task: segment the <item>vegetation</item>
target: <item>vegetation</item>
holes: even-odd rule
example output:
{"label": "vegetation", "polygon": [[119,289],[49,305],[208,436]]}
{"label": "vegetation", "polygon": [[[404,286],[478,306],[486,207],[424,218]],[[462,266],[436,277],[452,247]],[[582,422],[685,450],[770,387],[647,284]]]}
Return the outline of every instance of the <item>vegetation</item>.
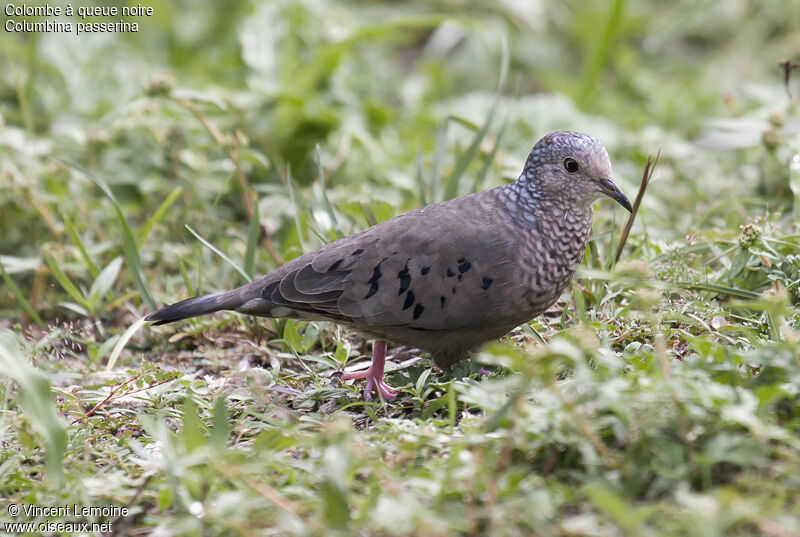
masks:
{"label": "vegetation", "polygon": [[[152,2],[153,16],[136,18],[140,31],[114,34],[0,33],[0,521],[111,522],[115,535],[331,535],[792,536],[800,525],[800,81],[797,73],[799,2],[706,1],[422,2],[245,1]],[[617,181],[633,200],[647,157],[661,154],[618,263],[615,253],[627,214],[610,202],[597,203],[593,237],[571,291],[553,309],[446,373],[410,349],[391,348],[389,383],[402,391],[392,403],[363,401],[363,383],[342,383],[335,372],[368,356],[368,345],[356,335],[326,323],[277,322],[226,313],[153,329],[138,320],[156,306],[195,294],[231,288],[320,245],[410,209],[514,180],[531,146],[542,134],[559,129],[579,130],[597,136],[609,149]],[[127,515],[11,516],[10,505],[127,507]]]}

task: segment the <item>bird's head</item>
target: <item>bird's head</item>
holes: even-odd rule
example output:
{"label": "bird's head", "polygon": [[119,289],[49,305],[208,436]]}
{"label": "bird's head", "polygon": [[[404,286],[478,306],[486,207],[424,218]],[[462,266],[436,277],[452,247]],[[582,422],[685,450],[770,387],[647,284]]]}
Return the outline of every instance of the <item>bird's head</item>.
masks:
{"label": "bird's head", "polygon": [[603,196],[609,196],[630,212],[632,208],[627,197],[614,182],[609,156],[603,145],[593,137],[581,133],[565,131],[558,131],[546,135],[533,148],[526,163],[521,179],[527,182],[527,187],[543,199],[567,200],[578,205],[588,207],[597,199]]}

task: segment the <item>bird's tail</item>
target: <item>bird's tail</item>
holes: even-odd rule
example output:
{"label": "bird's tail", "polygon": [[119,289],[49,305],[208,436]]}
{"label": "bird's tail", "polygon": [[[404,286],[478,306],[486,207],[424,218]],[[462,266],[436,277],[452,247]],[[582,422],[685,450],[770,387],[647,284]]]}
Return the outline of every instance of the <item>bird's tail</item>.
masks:
{"label": "bird's tail", "polygon": [[235,310],[251,297],[247,286],[230,291],[206,295],[187,299],[165,307],[148,315],[144,320],[152,322],[156,325],[161,325],[192,317],[200,316],[223,310]]}

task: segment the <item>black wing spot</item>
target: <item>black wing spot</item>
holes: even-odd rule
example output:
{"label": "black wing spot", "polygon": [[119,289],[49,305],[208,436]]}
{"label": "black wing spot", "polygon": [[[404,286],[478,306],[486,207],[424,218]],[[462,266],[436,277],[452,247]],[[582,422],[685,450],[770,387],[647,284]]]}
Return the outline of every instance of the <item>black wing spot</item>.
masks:
{"label": "black wing spot", "polygon": [[462,264],[466,262],[465,258],[463,257],[461,257],[457,259],[457,263]]}
{"label": "black wing spot", "polygon": [[483,290],[488,290],[491,285],[493,281],[493,279],[492,278],[484,277],[482,281],[482,286],[481,286]]}
{"label": "black wing spot", "polygon": [[406,297],[402,310],[406,310],[412,306],[415,300],[415,296],[412,290],[409,290],[407,294],[406,293]]}
{"label": "black wing spot", "polygon": [[262,290],[261,297],[266,300],[269,301],[273,292],[279,285],[281,281],[276,281],[268,285]]}
{"label": "black wing spot", "polygon": [[456,294],[456,287],[452,287],[451,294],[454,295]]}
{"label": "black wing spot", "polygon": [[447,273],[447,277],[451,277],[455,275],[455,274],[452,270],[452,269],[448,267],[447,270],[446,275]]}
{"label": "black wing spot", "polygon": [[356,255],[359,255],[364,252],[364,249],[360,248],[359,248],[352,252],[354,253],[350,254],[354,256]]}
{"label": "black wing spot", "polygon": [[440,305],[441,309],[443,309],[446,301],[446,297],[444,296],[440,296]]}
{"label": "black wing spot", "polygon": [[376,280],[375,282],[371,282],[371,284],[370,288],[364,298],[364,299],[368,299],[376,293],[378,289],[378,284]]}
{"label": "black wing spot", "polygon": [[471,263],[467,261],[464,261],[462,257],[459,261],[460,261],[459,268],[458,266],[459,273],[463,274],[470,270],[471,266]]}
{"label": "black wing spot", "polygon": [[430,266],[425,266],[427,267],[423,267],[420,272],[422,276],[427,275],[430,270]]}
{"label": "black wing spot", "polygon": [[381,277],[381,271],[380,266],[382,261],[373,269],[373,273],[371,277],[368,281],[371,285],[368,292],[364,298],[367,299],[374,295],[378,290],[379,287],[378,282]]}
{"label": "black wing spot", "polygon": [[424,309],[423,305],[418,303],[415,307],[413,311],[413,320],[417,320],[421,315]]}
{"label": "black wing spot", "polygon": [[339,259],[339,260],[332,264],[327,270],[327,272],[332,272],[337,270],[340,264],[344,261],[343,259]]}
{"label": "black wing spot", "polygon": [[398,272],[397,276],[400,281],[400,287],[398,292],[398,296],[403,294],[409,287],[411,282],[411,278],[408,267],[407,267]]}

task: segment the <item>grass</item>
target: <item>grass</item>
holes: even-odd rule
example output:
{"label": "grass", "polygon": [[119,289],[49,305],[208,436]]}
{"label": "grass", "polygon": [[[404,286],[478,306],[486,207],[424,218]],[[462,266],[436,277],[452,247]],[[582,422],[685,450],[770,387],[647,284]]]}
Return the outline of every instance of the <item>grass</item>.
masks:
{"label": "grass", "polygon": [[[325,535],[792,536],[800,523],[800,253],[797,217],[798,80],[790,68],[788,96],[781,62],[799,54],[791,22],[800,18],[796,1],[733,5],[727,2],[583,2],[483,5],[299,2],[275,3],[251,1],[224,8],[207,1],[181,7],[160,1],[136,34],[80,36],[0,34],[0,178],[0,522],[109,522],[115,535]],[[610,200],[596,203],[594,233],[571,290],[551,310],[444,373],[412,349],[390,348],[388,383],[401,390],[397,401],[366,403],[361,382],[341,382],[338,371],[369,358],[367,341],[334,325],[221,314],[155,328],[138,321],[157,305],[242,284],[311,249],[418,206],[512,181],[539,136],[564,127],[599,137],[609,149],[617,181],[636,204],[638,214],[630,226]],[[12,516],[7,505],[74,505],[127,507],[127,514]],[[639,184],[642,168],[661,148],[658,164]]]}

